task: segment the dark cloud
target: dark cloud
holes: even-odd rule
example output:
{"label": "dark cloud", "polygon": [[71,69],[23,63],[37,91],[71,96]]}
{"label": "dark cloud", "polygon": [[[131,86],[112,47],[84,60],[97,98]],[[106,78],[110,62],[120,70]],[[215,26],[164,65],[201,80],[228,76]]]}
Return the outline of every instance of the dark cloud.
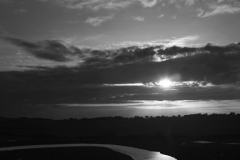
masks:
{"label": "dark cloud", "polygon": [[69,57],[69,56],[80,55],[82,54],[82,52],[79,48],[72,46],[67,47],[59,41],[57,40],[48,40],[42,41],[35,43],[26,41],[18,38],[10,37],[4,37],[5,40],[21,48],[27,52],[38,58],[42,59],[55,61],[62,62],[70,61],[71,60]]}
{"label": "dark cloud", "polygon": [[114,62],[123,63],[135,62],[140,61],[149,61],[153,60],[153,56],[157,53],[154,51],[155,47],[151,47],[145,48],[142,49],[137,47],[133,48],[134,47],[130,47],[128,48],[123,48],[118,51],[120,53],[115,57],[114,58]]}
{"label": "dark cloud", "polygon": [[[217,84],[236,83],[240,81],[240,44],[232,44],[225,46],[220,46],[208,45],[199,48],[181,47],[174,46],[166,49],[159,47],[151,47],[140,49],[142,48],[134,47],[124,48],[110,52],[113,54],[107,54],[111,51],[100,52],[100,50],[97,55],[86,59],[78,70],[81,73],[83,68],[91,78],[95,78],[90,82],[94,83],[123,83],[146,82],[156,82],[162,77],[177,74],[181,76],[180,82],[181,81],[193,80],[202,81],[206,80],[212,83]],[[163,55],[169,57],[163,61],[157,61],[155,58]],[[89,81],[91,80],[86,79],[85,83]]]}
{"label": "dark cloud", "polygon": [[75,82],[79,84],[92,84],[115,83],[134,83],[140,82],[145,83],[158,81],[162,77],[176,74],[180,75],[179,81],[186,81],[190,80],[201,81],[207,81],[216,84],[236,83],[240,81],[240,44],[232,44],[224,46],[217,46],[209,44],[203,47],[180,47],[176,46],[165,48],[162,46],[157,46],[142,48],[135,46],[113,50],[102,50],[80,49],[74,46],[66,46],[59,41],[47,40],[35,43],[28,42],[17,38],[6,38],[4,39],[22,48],[33,55],[38,58],[63,62],[71,60],[70,56],[77,56],[81,58],[81,62],[78,66],[72,67],[64,67],[64,66],[52,68],[42,68],[36,67],[26,73],[34,75],[44,75],[40,79],[45,80],[52,84],[57,83],[53,81],[61,82],[62,79],[64,82]]}
{"label": "dark cloud", "polygon": [[[118,100],[147,100],[208,99],[239,99],[240,65],[240,44],[232,44],[225,46],[218,46],[208,45],[200,48],[172,47],[166,49],[159,47],[140,48],[136,47],[124,48],[116,50],[82,50],[78,51],[78,48],[71,48],[67,47],[67,54],[76,54],[81,52],[83,62],[77,66],[72,67],[64,66],[57,66],[52,68],[39,66],[27,66],[31,69],[20,72],[16,71],[8,72],[0,72],[0,92],[3,106],[22,106],[38,104],[90,103],[115,102]],[[131,83],[156,84],[160,79],[165,77],[169,77],[179,81],[192,81],[201,83],[201,85],[211,83],[216,85],[216,88],[208,87],[199,87],[198,83],[183,86],[179,91],[165,92],[162,94],[154,94],[159,92],[159,87],[111,87],[101,85],[103,84],[114,84]],[[37,51],[42,46],[38,43],[33,43],[17,40],[14,43],[24,46],[29,50]],[[165,61],[157,61],[154,58],[161,55],[168,57]],[[57,43],[53,43],[50,48],[66,49]],[[135,96],[122,97],[121,95],[129,94],[129,92]],[[229,89],[220,86],[229,86],[229,84],[234,87]],[[121,98],[107,98],[110,97],[116,97],[117,94]]]}
{"label": "dark cloud", "polygon": [[173,55],[184,54],[189,54],[193,53],[197,51],[197,48],[186,47],[172,46],[174,47],[165,48],[167,49],[162,49],[158,51],[158,55],[175,56]]}
{"label": "dark cloud", "polygon": [[84,61],[82,65],[81,64],[82,67],[90,69],[90,65],[91,67],[96,66],[93,68],[97,68],[110,67],[120,65],[124,65],[132,63],[154,61],[154,56],[158,53],[154,50],[158,47],[155,47],[141,48],[134,46],[136,47],[119,48],[121,49],[113,50],[93,50],[89,52],[90,57],[84,59]]}

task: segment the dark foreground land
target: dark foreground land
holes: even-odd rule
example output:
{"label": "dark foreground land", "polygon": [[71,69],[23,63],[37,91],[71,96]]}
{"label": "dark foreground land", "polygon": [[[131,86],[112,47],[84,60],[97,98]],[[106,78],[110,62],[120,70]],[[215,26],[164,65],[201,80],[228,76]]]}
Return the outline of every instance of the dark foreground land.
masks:
{"label": "dark foreground land", "polygon": [[[112,144],[135,147],[152,151],[157,151],[171,156],[181,160],[240,160],[240,116],[233,113],[226,115],[192,115],[181,117],[136,117],[132,118],[112,117],[89,119],[81,119],[55,120],[35,118],[34,119],[24,118],[11,119],[9,118],[0,118],[0,147],[24,145],[49,144],[80,143],[89,143]],[[0,159],[21,159],[20,155],[26,155],[21,160],[26,160],[29,155],[37,158],[28,158],[29,159],[47,159],[49,154],[49,159],[87,159],[82,157],[86,154],[91,159],[100,159],[101,155],[104,160],[111,155],[115,155],[123,160],[130,157],[105,148],[92,148],[77,147],[73,148],[38,149],[7,152],[0,152]],[[109,158],[113,160],[118,158]],[[13,157],[18,155],[19,158]],[[95,153],[89,155],[87,153]],[[100,158],[94,158],[96,156]]]}
{"label": "dark foreground land", "polygon": [[129,156],[116,152],[106,148],[100,147],[69,147],[71,148],[66,148],[36,149],[20,150],[14,151],[10,151],[0,152],[0,159],[3,160],[131,160],[133,159]]}

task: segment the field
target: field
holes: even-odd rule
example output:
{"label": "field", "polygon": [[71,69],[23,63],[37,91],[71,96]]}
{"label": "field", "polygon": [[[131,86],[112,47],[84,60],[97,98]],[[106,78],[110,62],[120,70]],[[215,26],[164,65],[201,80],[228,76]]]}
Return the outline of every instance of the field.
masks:
{"label": "field", "polygon": [[[179,160],[238,160],[240,157],[240,136],[239,115],[232,114],[228,115],[193,115],[182,117],[140,117],[130,118],[114,117],[91,119],[73,119],[63,120],[35,119],[21,118],[17,119],[1,118],[0,127],[0,147],[45,144],[73,144],[77,143],[102,144],[111,144],[134,147],[136,148],[159,152],[173,157]],[[115,156],[120,159],[131,159],[130,157],[105,148],[93,147],[72,147],[70,148],[36,149],[6,152],[0,152],[0,159],[8,160],[31,159],[85,159],[89,158],[89,160],[94,159],[118,159],[110,157]]]}

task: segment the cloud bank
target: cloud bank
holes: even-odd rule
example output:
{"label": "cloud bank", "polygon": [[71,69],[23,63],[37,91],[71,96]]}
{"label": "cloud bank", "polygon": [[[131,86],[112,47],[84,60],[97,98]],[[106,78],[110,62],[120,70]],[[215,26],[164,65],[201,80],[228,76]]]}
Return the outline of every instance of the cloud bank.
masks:
{"label": "cloud bank", "polygon": [[[24,66],[29,70],[20,71],[0,72],[0,84],[2,99],[2,105],[7,107],[14,106],[16,110],[26,105],[30,110],[36,104],[41,104],[47,106],[50,104],[65,104],[69,103],[92,104],[101,103],[116,104],[125,103],[132,100],[155,100],[159,101],[168,100],[224,100],[239,99],[240,87],[240,43],[231,44],[224,46],[219,46],[208,44],[202,47],[171,46],[167,47],[162,45],[146,46],[132,46],[109,50],[87,49],[83,49],[67,45],[60,41],[47,40],[38,42],[30,42],[18,38],[8,37],[5,40],[39,59],[64,62],[79,59],[79,64],[75,66],[70,66],[64,65],[52,67],[40,66]],[[156,85],[162,79],[166,77],[174,81],[174,88],[165,91]],[[135,83],[142,84],[137,86],[129,85],[121,85]],[[118,87],[114,84],[120,84]]]}
{"label": "cloud bank", "polygon": [[[179,81],[207,81],[214,84],[240,83],[240,43],[232,44],[224,46],[219,46],[208,44],[203,47],[170,46],[168,47],[163,45],[141,46],[133,46],[116,49],[103,50],[93,49],[81,49],[74,46],[69,46],[64,44],[59,41],[47,40],[34,43],[19,39],[10,37],[4,39],[5,40],[21,48],[37,58],[42,59],[60,62],[64,62],[79,59],[79,65],[70,67],[66,66],[51,68],[41,68],[39,72],[48,72],[61,74],[61,72],[66,73],[66,71],[72,74],[71,77],[76,77],[79,83],[87,84],[88,83],[107,84],[116,83],[141,83],[156,82],[160,77],[169,76],[176,74],[180,75]],[[194,38],[195,37],[186,37],[181,39],[177,39],[174,44]]]}

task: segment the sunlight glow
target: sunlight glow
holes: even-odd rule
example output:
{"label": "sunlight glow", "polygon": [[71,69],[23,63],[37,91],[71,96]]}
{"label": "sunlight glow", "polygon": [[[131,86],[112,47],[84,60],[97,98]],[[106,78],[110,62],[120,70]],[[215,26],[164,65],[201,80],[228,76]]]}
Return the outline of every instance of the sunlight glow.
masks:
{"label": "sunlight glow", "polygon": [[170,88],[173,84],[173,82],[169,79],[165,78],[167,79],[163,79],[159,81],[159,85],[164,88]]}

